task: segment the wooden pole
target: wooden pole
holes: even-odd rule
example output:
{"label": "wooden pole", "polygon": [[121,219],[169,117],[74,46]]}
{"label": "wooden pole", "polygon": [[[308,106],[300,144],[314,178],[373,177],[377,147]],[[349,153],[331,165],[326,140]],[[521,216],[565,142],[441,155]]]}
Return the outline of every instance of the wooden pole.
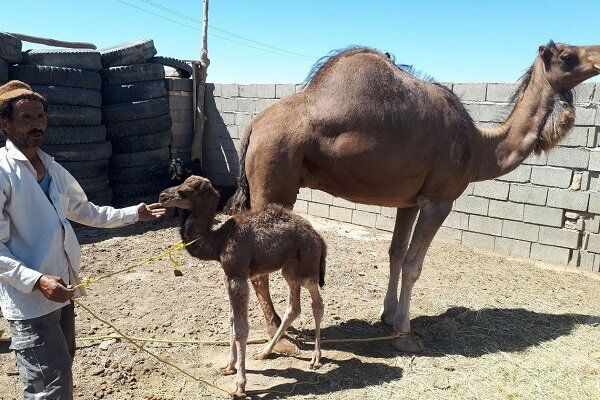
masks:
{"label": "wooden pole", "polygon": [[209,4],[209,0],[204,0],[203,16],[202,45],[200,58],[200,62],[194,62],[193,67],[194,91],[194,135],[191,150],[191,159],[197,162],[202,168],[202,151],[204,126],[206,119],[204,112],[204,105],[205,87],[207,76],[207,69],[210,63],[208,56],[207,47],[208,10]]}

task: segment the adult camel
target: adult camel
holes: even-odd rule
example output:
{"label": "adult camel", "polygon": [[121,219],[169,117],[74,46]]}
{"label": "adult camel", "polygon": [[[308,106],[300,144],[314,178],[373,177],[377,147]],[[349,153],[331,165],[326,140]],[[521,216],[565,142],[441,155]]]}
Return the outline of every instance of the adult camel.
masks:
{"label": "adult camel", "polygon": [[[270,106],[253,119],[246,129],[241,141],[238,189],[232,203],[234,208],[261,208],[271,202],[293,207],[300,186],[321,190],[334,196],[358,203],[398,208],[390,250],[390,275],[380,319],[397,333],[405,333],[392,341],[396,349],[409,352],[421,351],[424,345],[410,330],[409,309],[412,289],[421,272],[425,255],[437,231],[451,210],[452,205],[470,183],[496,178],[513,170],[532,152],[538,154],[554,147],[571,129],[575,118],[571,88],[600,73],[600,46],[573,46],[551,42],[539,47],[539,54],[523,78],[514,98],[516,105],[503,124],[493,129],[481,129],[476,126],[456,95],[442,85],[421,80],[399,68],[384,54],[369,48],[352,48],[336,53],[315,67],[305,89]],[[267,322],[267,331],[272,337],[280,322],[270,297],[267,274],[251,279]],[[400,271],[402,275],[400,296],[398,290]]]}

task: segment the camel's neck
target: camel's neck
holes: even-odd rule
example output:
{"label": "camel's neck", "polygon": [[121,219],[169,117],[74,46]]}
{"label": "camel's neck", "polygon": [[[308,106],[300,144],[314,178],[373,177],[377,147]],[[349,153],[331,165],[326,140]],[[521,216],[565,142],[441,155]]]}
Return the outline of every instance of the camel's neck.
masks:
{"label": "camel's neck", "polygon": [[[475,148],[473,153],[473,181],[478,181],[496,178],[511,171],[521,164],[536,148],[544,130],[551,129],[546,126],[549,117],[557,107],[557,94],[541,73],[542,64],[536,63],[533,68],[527,85],[524,89],[513,110],[505,122],[495,129],[478,129],[478,133],[475,137]],[[549,143],[547,147],[554,145]]]}
{"label": "camel's neck", "polygon": [[202,208],[197,208],[193,211],[184,213],[184,220],[180,230],[181,237],[184,243],[188,243],[197,240],[186,248],[192,256],[204,260],[219,260],[221,248],[219,231],[212,231],[211,224],[216,212],[216,207],[204,207]]}

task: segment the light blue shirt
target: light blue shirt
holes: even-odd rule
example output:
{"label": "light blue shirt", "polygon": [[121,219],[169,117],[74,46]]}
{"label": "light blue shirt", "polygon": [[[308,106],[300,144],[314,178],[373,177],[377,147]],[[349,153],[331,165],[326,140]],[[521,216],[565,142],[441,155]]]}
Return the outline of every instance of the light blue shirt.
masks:
{"label": "light blue shirt", "polygon": [[42,181],[39,181],[38,183],[40,187],[48,199],[49,199],[49,191],[50,183],[51,179],[47,169],[45,169],[44,177],[43,177]]}
{"label": "light blue shirt", "polygon": [[[5,318],[11,320],[21,320],[34,318],[48,314],[68,304],[47,300],[40,291],[34,289],[35,284],[42,275],[52,275],[60,277],[68,284],[80,284],[79,273],[81,250],[73,229],[68,219],[85,225],[110,228],[135,223],[138,218],[137,206],[120,209],[115,209],[109,206],[99,207],[88,201],[84,192],[73,176],[48,155],[38,149],[38,154],[49,176],[49,201],[40,189],[35,169],[23,154],[8,140],[6,146],[0,149],[0,230],[0,306]],[[76,290],[76,296],[85,295],[85,290]]]}

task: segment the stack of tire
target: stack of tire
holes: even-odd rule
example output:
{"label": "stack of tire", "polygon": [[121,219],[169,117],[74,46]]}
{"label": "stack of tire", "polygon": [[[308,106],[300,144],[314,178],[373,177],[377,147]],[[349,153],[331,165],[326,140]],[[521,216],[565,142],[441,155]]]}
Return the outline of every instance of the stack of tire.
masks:
{"label": "stack of tire", "polygon": [[[0,86],[9,80],[9,74],[8,67],[11,65],[21,62],[22,58],[22,42],[18,39],[11,35],[6,33],[0,32]],[[4,145],[6,139],[1,129],[0,132],[0,147]]]}
{"label": "stack of tire", "polygon": [[101,108],[102,101],[101,92],[101,78],[99,72],[102,68],[99,51],[84,49],[42,49],[38,50],[27,50],[22,53],[23,58],[20,64],[9,67],[9,78],[29,83],[33,90],[45,97],[48,102],[47,120],[48,126],[44,134],[44,144],[41,148],[51,155],[77,179],[87,195],[89,200],[100,205],[110,204],[112,200],[112,192],[108,183],[108,170],[112,144],[106,140],[106,128],[102,125]]}
{"label": "stack of tire", "polygon": [[114,205],[119,206],[131,205],[141,202],[155,202],[160,192],[170,185],[169,167],[170,161],[171,127],[172,123],[164,80],[164,67],[160,64],[153,62],[156,51],[152,40],[142,40],[101,50],[102,63],[104,68],[101,72],[102,80],[103,118],[113,149],[110,170],[110,181],[114,194]]}

